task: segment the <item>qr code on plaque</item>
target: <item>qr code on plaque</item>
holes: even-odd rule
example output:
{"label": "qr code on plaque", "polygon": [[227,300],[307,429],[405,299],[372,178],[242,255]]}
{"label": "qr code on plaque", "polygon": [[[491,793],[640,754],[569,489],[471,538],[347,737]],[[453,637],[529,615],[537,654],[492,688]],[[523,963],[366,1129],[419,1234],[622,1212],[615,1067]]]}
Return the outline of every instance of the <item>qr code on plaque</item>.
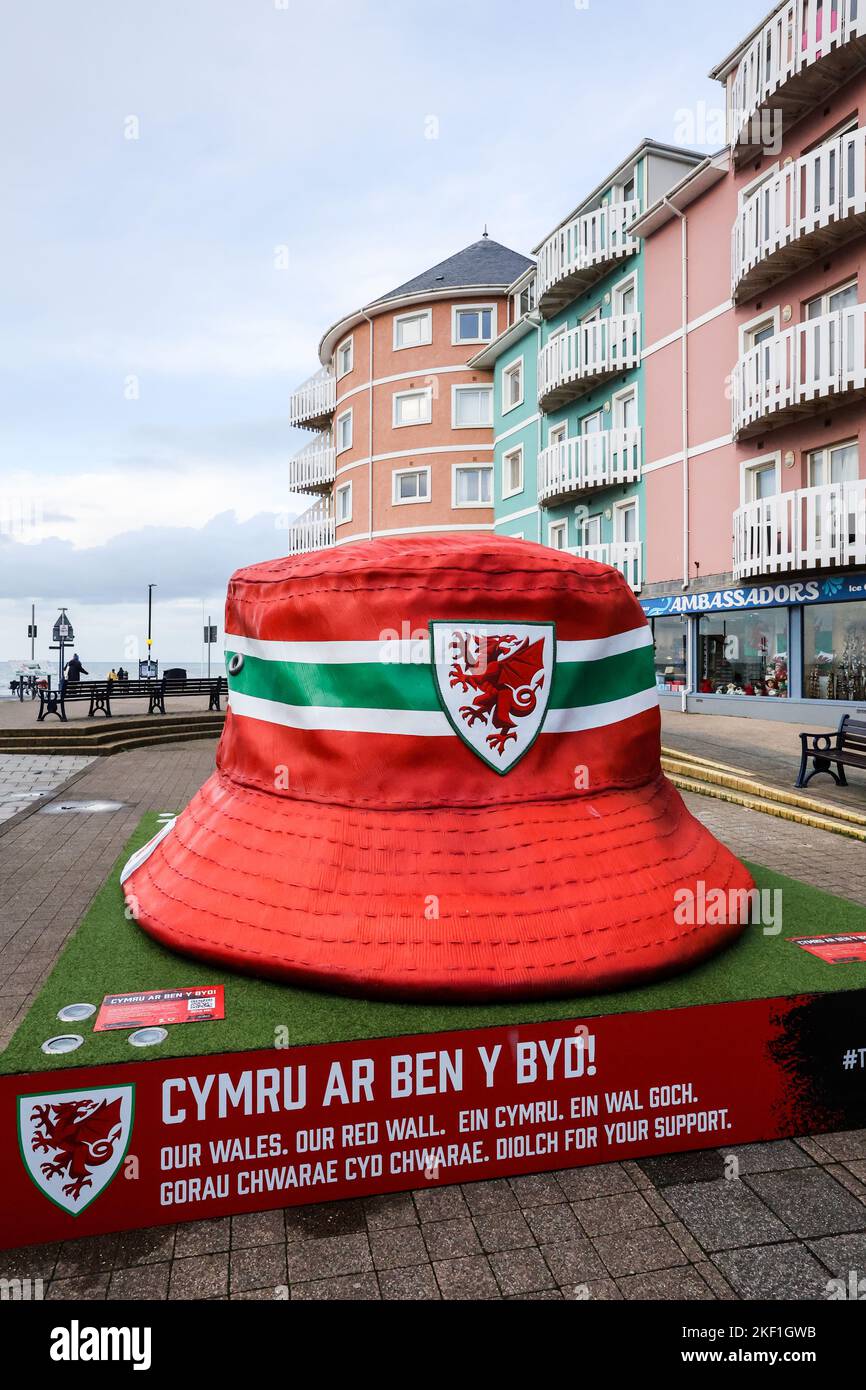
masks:
{"label": "qr code on plaque", "polygon": [[212,997],[205,997],[203,998],[196,998],[188,1000],[188,1011],[192,1013],[213,1010],[217,1001]]}

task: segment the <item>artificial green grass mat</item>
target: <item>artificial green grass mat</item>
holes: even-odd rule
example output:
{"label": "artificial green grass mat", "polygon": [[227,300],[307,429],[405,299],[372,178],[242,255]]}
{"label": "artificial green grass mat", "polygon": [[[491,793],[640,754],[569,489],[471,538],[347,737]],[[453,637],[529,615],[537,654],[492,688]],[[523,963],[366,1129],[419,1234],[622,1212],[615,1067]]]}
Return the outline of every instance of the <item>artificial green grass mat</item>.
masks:
{"label": "artificial green grass mat", "polygon": [[[755,998],[866,988],[866,962],[829,965],[785,938],[866,931],[866,908],[750,863],[758,888],[782,890],[782,930],[778,935],[766,936],[758,925],[748,928],[732,947],[685,974],[634,989],[561,999],[489,1004],[437,1004],[373,1001],[311,991],[231,973],[175,954],[160,946],[125,915],[118,874],[127,857],[155,833],[159,825],[154,812],[144,817],[0,1060],[0,1072],[55,1070],[85,1065],[273,1047],[278,1040],[291,1046],[699,1005]],[[95,1015],[82,1023],[61,1024],[56,1015],[64,1005],[86,1002],[99,1006],[105,994],[224,983],[226,1018],[220,1021],[174,1025],[165,1043],[142,1051],[129,1046],[127,1031],[92,1033]],[[67,1032],[82,1033],[86,1042],[73,1053],[48,1057],[40,1048],[48,1037]]]}

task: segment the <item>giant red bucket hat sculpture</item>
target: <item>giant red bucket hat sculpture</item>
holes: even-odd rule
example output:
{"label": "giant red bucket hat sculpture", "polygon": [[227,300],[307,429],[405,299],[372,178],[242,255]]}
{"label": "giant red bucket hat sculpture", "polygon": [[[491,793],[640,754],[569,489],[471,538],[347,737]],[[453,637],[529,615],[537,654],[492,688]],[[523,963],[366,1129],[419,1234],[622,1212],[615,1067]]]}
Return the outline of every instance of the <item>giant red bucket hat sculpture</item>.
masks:
{"label": "giant red bucket hat sculpture", "polygon": [[214,773],[175,821],[125,871],[124,891],[137,922],[167,947],[211,962],[314,987],[403,998],[484,999],[577,993],[626,986],[691,967],[732,940],[742,928],[743,912],[716,926],[690,920],[683,894],[722,889],[734,903],[754,886],[746,869],[690,813],[660,768],[660,723],[650,629],[633,594],[617,570],[523,541],[472,534],[463,537],[399,538],[357,543],[244,568],[230,580],[225,627],[230,702]]}

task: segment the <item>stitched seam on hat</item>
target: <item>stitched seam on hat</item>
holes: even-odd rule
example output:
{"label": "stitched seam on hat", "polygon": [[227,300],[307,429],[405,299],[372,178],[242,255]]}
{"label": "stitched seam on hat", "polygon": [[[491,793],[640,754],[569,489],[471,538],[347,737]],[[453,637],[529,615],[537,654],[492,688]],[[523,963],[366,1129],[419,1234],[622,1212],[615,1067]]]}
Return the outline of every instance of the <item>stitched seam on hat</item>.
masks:
{"label": "stitched seam on hat", "polygon": [[[685,931],[669,936],[627,946],[619,945],[605,952],[598,952],[590,956],[570,957],[558,962],[522,962],[511,965],[499,961],[495,967],[462,962],[451,964],[439,964],[436,968],[451,972],[483,974],[492,979],[511,973],[538,971],[549,972],[578,965],[582,966],[635,954],[663,946],[669,946],[707,930],[706,924],[698,924]],[[237,956],[274,961],[267,952],[221,940],[192,934],[176,927],[147,912],[147,919],[166,932],[169,940],[184,939],[197,946],[210,945],[223,952],[227,951]],[[336,973],[383,984],[380,970],[365,970],[314,960],[308,957],[285,958],[283,963],[312,966],[320,980]],[[157,885],[149,873],[152,888],[168,902],[176,902],[189,911],[189,905]],[[358,947],[357,938],[301,938],[325,944],[341,943]],[[403,976],[428,969],[429,962],[416,966],[409,964],[396,967]],[[475,943],[462,938],[452,944],[470,946]],[[725,888],[733,875],[734,861],[725,880]],[[493,947],[499,943],[485,940],[477,944]],[[422,939],[423,946],[441,944]],[[208,910],[208,914],[224,920],[220,915]],[[519,938],[526,943],[541,939]],[[299,937],[299,932],[282,934]],[[547,941],[569,938],[549,937]],[[571,933],[575,937],[582,937],[584,933]],[[366,945],[390,944],[379,942]],[[394,984],[392,975],[388,983]]]}
{"label": "stitched seam on hat", "polygon": [[[573,859],[577,846],[572,842],[561,855],[541,860],[537,858],[529,863],[487,867],[474,863],[471,871],[474,878],[490,877],[528,869],[535,865],[553,866]],[[282,859],[282,854],[245,845],[240,845],[191,814],[191,820],[210,835],[244,854]],[[274,877],[242,866],[234,866],[233,871],[242,874],[247,874],[285,888],[292,888],[304,891],[316,891],[311,885]],[[450,851],[429,851],[431,856],[449,854],[455,861],[452,869],[441,865],[432,866],[431,871],[443,876],[465,878],[467,860]],[[526,849],[534,850],[553,843],[562,843],[551,836],[541,840],[518,841],[507,848],[509,854]],[[627,840],[620,838],[622,827],[609,827],[607,836],[616,836],[618,846],[629,848],[645,844],[650,836]],[[328,864],[322,867],[370,877],[377,877],[375,869],[353,866]],[[535,887],[509,889],[509,896],[517,897],[544,888],[543,883]],[[345,842],[323,836],[300,836],[296,838],[338,845]],[[182,841],[185,848],[205,862],[220,866],[220,862],[188,847],[187,841]],[[655,838],[660,840],[678,832],[676,825],[662,837],[656,831]],[[662,817],[655,817],[643,824],[649,829]],[[365,850],[363,846],[351,846],[362,854],[375,851]],[[255,830],[248,822],[238,821],[237,822]],[[343,896],[354,897],[356,893],[349,891]],[[595,879],[582,879],[584,883]]]}
{"label": "stitched seam on hat", "polygon": [[[571,859],[579,841],[600,841],[610,837],[620,837],[623,830],[638,825],[651,827],[663,818],[664,808],[659,813],[641,820],[624,820],[622,813],[617,814],[614,823],[589,819],[575,824],[580,831],[557,859],[545,859],[545,865]],[[294,841],[299,840],[347,847],[364,854],[375,848],[358,843],[347,844],[345,835],[315,834],[303,828],[282,829],[258,824],[234,814],[225,807],[219,807],[220,818],[231,821],[258,834],[275,835]],[[195,815],[194,808],[197,798],[181,813],[193,820],[195,824],[230,845],[233,849],[283,859],[284,851],[263,850],[243,845],[223,835],[211,825]],[[561,833],[524,841],[517,840],[508,846],[509,852],[525,848],[536,849],[553,844],[562,845]],[[537,825],[538,821],[522,820],[507,826],[478,827],[472,833],[500,835],[504,829],[514,831]],[[448,856],[460,861],[461,870],[465,873],[466,855],[433,846],[425,849],[425,857]],[[512,872],[515,866],[510,863],[500,867],[482,867],[475,863],[473,873],[493,874]],[[437,838],[446,835],[465,837],[465,828],[441,829],[436,827]],[[641,804],[649,808],[661,793],[661,789]],[[207,806],[216,809],[217,803],[210,799]],[[365,829],[360,822],[353,829]],[[636,840],[624,843],[635,844],[644,842]]]}
{"label": "stitched seam on hat", "polygon": [[[649,920],[658,915],[655,911],[629,916],[628,922],[581,928],[567,933],[554,932],[545,937],[530,938],[522,934],[520,940],[583,939],[591,935],[599,935]],[[272,912],[276,910],[297,912],[306,917],[334,918],[334,914],[284,904],[281,910],[272,902],[244,893],[236,893],[221,886],[220,894],[247,904],[253,903]],[[356,941],[355,937],[311,938],[308,934],[288,929],[257,924],[251,929],[283,936],[330,941]],[[167,869],[183,881],[207,890],[207,885],[188,874],[184,874],[168,858],[168,839],[160,845],[161,857]],[[583,901],[578,905],[583,909],[610,903],[620,903],[646,894],[637,894],[633,891],[616,894],[607,893],[592,902]],[[450,943],[424,936],[420,940],[424,945],[439,946],[446,944],[503,944],[484,938],[469,938],[462,934]],[[583,876],[561,880],[554,886],[558,889],[567,889],[579,885],[584,889],[590,884],[610,881],[598,874],[590,878]],[[572,911],[575,905],[552,907],[548,906],[532,911],[522,910],[519,915],[523,919],[550,915],[555,912]],[[671,855],[655,860],[652,867],[656,869],[664,865],[680,864],[685,854],[694,845],[694,835],[680,856]],[[406,947],[419,944],[418,940],[410,941],[380,936],[375,944]],[[183,846],[187,853],[219,869],[220,862],[191,849],[185,842]],[[541,889],[537,885],[528,889],[507,889],[507,897],[531,894],[535,897]],[[277,880],[269,879],[281,888],[299,887],[302,891],[313,894],[322,893],[320,889],[286,883]],[[347,897],[356,898],[359,894],[329,887],[327,893],[329,897]],[[228,917],[208,907],[207,914],[237,925],[237,917]],[[379,918],[379,914],[357,910],[355,917]],[[149,860],[139,867],[148,870],[146,875],[155,887]],[[189,910],[198,911],[192,904],[184,903],[182,899],[175,899]],[[632,843],[647,843],[643,840],[626,843],[626,848]],[[392,916],[406,916],[402,913],[392,912]],[[495,915],[495,909],[488,909],[489,915]],[[730,866],[728,879],[734,870]],[[664,887],[672,887],[671,882]]]}

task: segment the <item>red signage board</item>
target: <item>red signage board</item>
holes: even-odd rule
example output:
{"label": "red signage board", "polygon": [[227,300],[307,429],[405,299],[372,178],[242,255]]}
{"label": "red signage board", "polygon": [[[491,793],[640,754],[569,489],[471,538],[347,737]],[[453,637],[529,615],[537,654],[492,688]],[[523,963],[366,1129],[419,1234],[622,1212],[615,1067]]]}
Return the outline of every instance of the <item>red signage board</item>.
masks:
{"label": "red signage board", "polygon": [[820,1031],[841,1017],[845,1041],[863,1013],[863,992],[756,1001],[548,1023],[183,1058],[168,1058],[0,1077],[0,1227],[4,1246],[384,1192],[634,1158],[676,1150],[715,1147],[777,1137],[839,1120],[839,1106],[824,1111],[810,1098],[811,1068],[825,1066],[859,1097],[866,1088],[866,1029],[858,1063],[839,1060],[835,1038]]}
{"label": "red signage board", "polygon": [[216,986],[146,991],[105,995],[92,1031],[125,1030],[145,1027],[224,1019],[224,986]]}
{"label": "red signage board", "polygon": [[829,963],[841,963],[866,962],[866,933],[856,933],[844,935],[794,938],[788,938],[792,943],[801,946],[804,950]]}

